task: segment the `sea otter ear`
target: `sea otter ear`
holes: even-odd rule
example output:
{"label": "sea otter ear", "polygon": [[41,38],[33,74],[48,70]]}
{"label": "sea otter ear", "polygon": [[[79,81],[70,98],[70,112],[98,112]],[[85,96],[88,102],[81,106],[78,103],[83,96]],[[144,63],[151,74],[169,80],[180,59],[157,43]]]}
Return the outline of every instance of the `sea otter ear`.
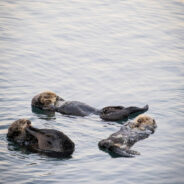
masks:
{"label": "sea otter ear", "polygon": [[42,100],[42,96],[40,95],[38,98],[38,102],[41,103],[42,103],[41,100]]}
{"label": "sea otter ear", "polygon": [[13,132],[13,128],[11,127],[9,127],[8,130],[7,137],[8,137],[12,136]]}

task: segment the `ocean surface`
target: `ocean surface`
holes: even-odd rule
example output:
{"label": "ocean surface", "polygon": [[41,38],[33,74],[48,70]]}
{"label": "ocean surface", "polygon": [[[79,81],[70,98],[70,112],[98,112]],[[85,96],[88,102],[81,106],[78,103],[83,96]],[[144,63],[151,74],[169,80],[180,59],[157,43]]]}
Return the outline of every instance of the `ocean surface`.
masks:
{"label": "ocean surface", "polygon": [[[84,184],[88,183],[95,184],[115,184],[119,183],[128,184],[140,183],[151,184],[184,184],[184,0],[162,0],[158,1],[152,0],[105,0],[100,1],[94,0],[43,0],[0,0],[0,7],[0,184],[45,184],[49,183],[58,184]],[[133,148],[142,154],[134,158],[112,157],[98,148],[98,142],[119,130],[124,122],[110,122],[101,120],[97,115],[91,115],[87,117],[68,117],[58,113],[51,115],[34,113],[31,109],[31,100],[34,95],[47,90],[52,91],[67,100],[75,100],[84,102],[98,109],[110,105],[137,106],[141,107],[148,104],[150,108],[145,114],[152,116],[156,121],[158,126],[155,133],[148,138],[135,144]],[[6,137],[8,126],[14,121],[21,118],[29,118],[35,127],[56,129],[64,132],[75,142],[76,148],[71,158],[67,159],[52,158],[36,153],[31,153],[7,141]]]}

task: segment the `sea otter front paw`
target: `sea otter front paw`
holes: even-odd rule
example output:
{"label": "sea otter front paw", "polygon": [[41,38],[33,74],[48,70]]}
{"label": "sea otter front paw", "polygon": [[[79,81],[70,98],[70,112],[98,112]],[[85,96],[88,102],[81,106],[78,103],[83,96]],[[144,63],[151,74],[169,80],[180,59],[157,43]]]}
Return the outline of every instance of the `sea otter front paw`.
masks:
{"label": "sea otter front paw", "polygon": [[149,108],[149,105],[148,104],[144,106],[143,108],[146,112]]}
{"label": "sea otter front paw", "polygon": [[131,150],[127,149],[129,150],[126,150],[126,152],[132,155],[139,155],[141,154],[137,151]]}
{"label": "sea otter front paw", "polygon": [[119,156],[126,157],[135,157],[135,155],[139,155],[141,154],[136,151],[131,150],[117,147],[114,147],[110,150]]}

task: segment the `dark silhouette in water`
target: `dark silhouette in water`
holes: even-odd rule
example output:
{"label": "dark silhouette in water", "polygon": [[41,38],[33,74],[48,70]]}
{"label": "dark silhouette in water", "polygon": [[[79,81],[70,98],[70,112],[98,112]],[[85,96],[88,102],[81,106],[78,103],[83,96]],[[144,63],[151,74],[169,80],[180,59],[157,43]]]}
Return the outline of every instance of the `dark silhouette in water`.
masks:
{"label": "dark silhouette in water", "polygon": [[33,97],[32,102],[32,108],[34,112],[37,108],[45,111],[56,112],[67,115],[82,116],[86,116],[92,113],[93,114],[99,115],[102,119],[109,121],[115,121],[122,120],[135,113],[142,113],[148,110],[148,105],[144,106],[143,108],[135,107],[112,106],[105,107],[100,110],[99,110],[84,103],[76,101],[66,101],[52,92],[43,92]]}
{"label": "dark silhouette in water", "polygon": [[150,117],[146,115],[139,115],[135,120],[134,122],[129,122],[123,125],[119,131],[111,135],[106,139],[101,140],[98,144],[100,149],[107,151],[112,155],[114,154],[114,155],[126,157],[132,157],[136,155],[139,155],[139,152],[129,149],[137,142],[148,137],[149,137],[150,134],[154,133],[155,130],[157,126],[155,120]]}
{"label": "dark silhouette in water", "polygon": [[12,141],[16,143],[21,146],[25,147],[32,151],[37,152],[43,153],[49,156],[54,157],[68,157],[74,152],[75,146],[74,144],[69,137],[64,134],[64,133],[57,130],[49,129],[39,129],[32,126],[31,125],[31,121],[26,119],[19,119],[11,124],[9,128],[8,127],[8,132],[7,136],[8,140]]}

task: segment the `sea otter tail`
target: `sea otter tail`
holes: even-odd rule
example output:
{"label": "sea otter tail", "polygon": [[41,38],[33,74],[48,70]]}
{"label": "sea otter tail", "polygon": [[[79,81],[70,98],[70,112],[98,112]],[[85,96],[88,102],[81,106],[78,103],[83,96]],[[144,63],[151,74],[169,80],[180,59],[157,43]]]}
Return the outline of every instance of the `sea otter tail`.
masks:
{"label": "sea otter tail", "polygon": [[117,106],[112,106],[104,107],[100,112],[100,116],[103,120],[110,121],[116,121],[120,120],[127,119],[129,115],[131,115],[135,113],[142,113],[148,110],[149,106],[147,105],[146,105],[142,108],[133,106],[129,107]]}

